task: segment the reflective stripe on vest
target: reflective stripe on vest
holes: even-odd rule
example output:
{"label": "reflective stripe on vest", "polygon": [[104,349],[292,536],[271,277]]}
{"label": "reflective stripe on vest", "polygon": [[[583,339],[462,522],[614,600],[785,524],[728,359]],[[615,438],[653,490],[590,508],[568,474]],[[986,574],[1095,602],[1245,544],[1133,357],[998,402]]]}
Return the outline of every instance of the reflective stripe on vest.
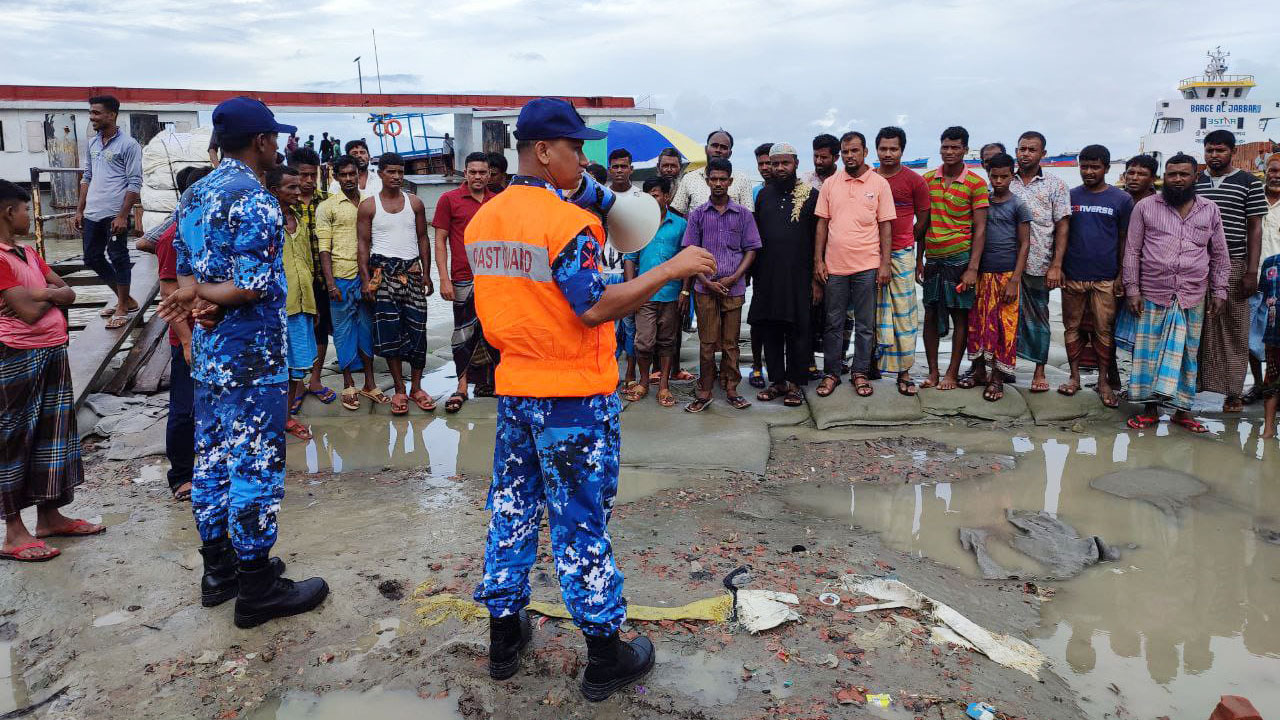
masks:
{"label": "reflective stripe on vest", "polygon": [[512,277],[525,279],[537,282],[551,282],[553,278],[549,254],[546,247],[518,241],[485,240],[468,243],[466,247],[473,275]]}

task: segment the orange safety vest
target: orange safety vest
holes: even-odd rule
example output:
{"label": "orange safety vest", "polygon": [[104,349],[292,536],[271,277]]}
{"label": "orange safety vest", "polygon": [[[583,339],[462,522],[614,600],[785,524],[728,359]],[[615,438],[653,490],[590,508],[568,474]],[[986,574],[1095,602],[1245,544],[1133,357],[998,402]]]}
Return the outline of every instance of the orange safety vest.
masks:
{"label": "orange safety vest", "polygon": [[618,379],[614,325],[611,321],[592,328],[580,321],[554,280],[551,264],[569,242],[586,229],[603,245],[604,231],[596,216],[559,198],[556,194],[541,186],[512,185],[480,208],[466,228],[464,237],[467,255],[474,278],[475,307],[486,340],[502,353],[496,374],[496,390],[499,395],[546,398],[581,397],[615,392]]}

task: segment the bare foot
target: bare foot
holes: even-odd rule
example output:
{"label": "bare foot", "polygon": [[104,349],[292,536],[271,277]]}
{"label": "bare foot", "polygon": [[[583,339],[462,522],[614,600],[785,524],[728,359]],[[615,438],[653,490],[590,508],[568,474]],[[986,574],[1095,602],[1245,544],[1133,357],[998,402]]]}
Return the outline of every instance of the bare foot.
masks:
{"label": "bare foot", "polygon": [[1261,433],[1260,437],[1264,439],[1270,439],[1276,437],[1276,432],[1274,428],[1269,430],[1265,430]]}
{"label": "bare foot", "polygon": [[920,387],[923,389],[932,388],[936,388],[939,383],[939,372],[931,370],[928,374],[927,378],[922,382]]}
{"label": "bare foot", "polygon": [[948,391],[954,389],[958,386],[958,382],[957,373],[949,371],[940,381],[937,385],[937,389],[941,391]]}

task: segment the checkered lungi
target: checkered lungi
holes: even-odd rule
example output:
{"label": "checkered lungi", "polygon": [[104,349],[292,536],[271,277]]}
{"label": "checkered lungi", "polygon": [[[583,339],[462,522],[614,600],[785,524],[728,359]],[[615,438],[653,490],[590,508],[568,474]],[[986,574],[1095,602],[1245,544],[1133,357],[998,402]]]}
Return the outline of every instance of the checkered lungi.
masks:
{"label": "checkered lungi", "polygon": [[0,344],[0,444],[0,513],[8,520],[30,506],[60,507],[72,501],[75,487],[83,483],[81,451],[75,416],[73,389],[65,346],[34,349],[15,349]]}
{"label": "checkered lungi", "polygon": [[1189,410],[1195,397],[1198,368],[1198,354],[1205,313],[1203,302],[1192,308],[1182,309],[1175,303],[1167,307],[1161,307],[1144,298],[1141,315],[1137,319],[1131,372],[1129,382],[1129,399],[1134,402],[1164,402],[1178,410]]}

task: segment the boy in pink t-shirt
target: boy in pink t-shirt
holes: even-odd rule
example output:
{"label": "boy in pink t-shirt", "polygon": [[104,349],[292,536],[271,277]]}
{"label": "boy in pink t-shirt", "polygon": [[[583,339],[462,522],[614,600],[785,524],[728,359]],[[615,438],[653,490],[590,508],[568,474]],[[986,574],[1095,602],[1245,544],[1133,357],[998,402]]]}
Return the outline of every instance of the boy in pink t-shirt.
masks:
{"label": "boy in pink t-shirt", "polygon": [[[76,293],[53,273],[34,249],[16,244],[16,238],[29,232],[29,194],[11,182],[0,180],[0,395],[5,423],[0,426],[0,510],[7,526],[0,559],[28,562],[47,561],[61,553],[40,538],[89,535],[102,532],[106,527],[63,516],[58,509],[72,501],[75,487],[84,481],[67,350],[67,325],[62,309],[74,303]],[[30,534],[21,517],[21,510],[37,505],[36,534]]]}

